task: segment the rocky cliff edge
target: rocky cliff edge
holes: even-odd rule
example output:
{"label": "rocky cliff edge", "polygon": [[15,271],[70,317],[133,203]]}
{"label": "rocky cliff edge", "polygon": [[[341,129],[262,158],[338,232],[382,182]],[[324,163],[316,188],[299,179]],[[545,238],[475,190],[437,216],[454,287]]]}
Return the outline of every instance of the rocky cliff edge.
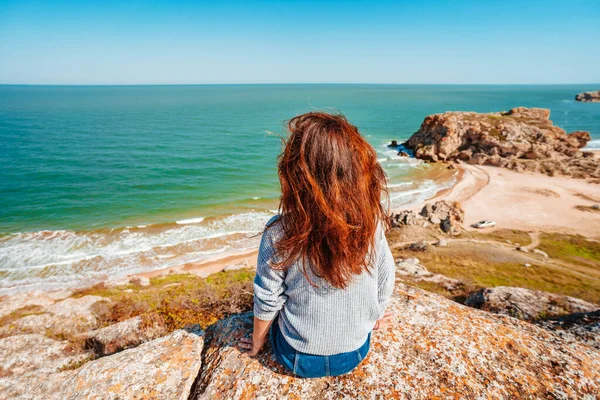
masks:
{"label": "rocky cliff edge", "polygon": [[0,394],[6,398],[80,399],[85,398],[124,399],[212,399],[216,398],[243,399],[259,398],[272,399],[396,398],[426,399],[437,398],[484,398],[507,399],[513,398],[594,399],[600,391],[600,353],[590,346],[567,341],[534,325],[509,317],[467,307],[426,291],[398,283],[390,307],[397,315],[397,323],[387,331],[374,333],[369,355],[357,369],[347,376],[316,379],[295,378],[278,366],[268,346],[258,358],[240,358],[236,343],[244,335],[250,335],[252,313],[239,314],[220,321],[210,327],[206,333],[192,329],[175,331],[169,335],[119,353],[92,361],[75,370],[50,373],[42,377],[38,374],[0,378]]}

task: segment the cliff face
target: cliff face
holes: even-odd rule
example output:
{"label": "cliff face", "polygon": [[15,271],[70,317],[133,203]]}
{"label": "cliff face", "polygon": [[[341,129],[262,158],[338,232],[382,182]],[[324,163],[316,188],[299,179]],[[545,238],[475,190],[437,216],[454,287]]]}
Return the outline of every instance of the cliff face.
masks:
{"label": "cliff face", "polygon": [[250,334],[252,317],[250,313],[236,315],[214,324],[204,335],[199,331],[176,331],[170,335],[117,354],[89,362],[77,370],[40,375],[0,379],[1,395],[9,397],[60,399],[81,398],[127,399],[135,398],[176,399],[209,399],[218,398],[239,399],[262,398],[266,399],[295,398],[311,399],[352,398],[407,398],[416,399],[445,398],[594,398],[600,391],[600,353],[592,347],[569,341],[535,326],[508,316],[497,315],[463,306],[437,295],[403,284],[398,284],[389,308],[398,315],[397,322],[388,331],[374,333],[370,353],[360,366],[350,374],[337,378],[301,379],[291,376],[276,363],[268,347],[258,358],[240,358],[236,345],[240,337]]}
{"label": "cliff face", "polygon": [[584,152],[580,150],[591,139],[588,132],[578,131],[568,134],[562,129],[553,125],[549,117],[551,112],[546,109],[519,107],[506,112],[481,114],[472,112],[447,112],[426,117],[420,128],[404,145],[413,150],[417,158],[433,161],[461,160],[473,164],[498,166],[521,171],[541,172],[550,175],[567,175],[579,178],[600,178],[600,163],[591,152]]}

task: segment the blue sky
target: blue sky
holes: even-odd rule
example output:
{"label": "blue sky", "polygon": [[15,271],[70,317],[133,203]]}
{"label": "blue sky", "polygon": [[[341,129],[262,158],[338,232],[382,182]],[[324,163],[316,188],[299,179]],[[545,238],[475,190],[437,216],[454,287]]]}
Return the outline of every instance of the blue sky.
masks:
{"label": "blue sky", "polygon": [[599,83],[600,76],[600,0],[442,1],[298,1],[268,2],[236,1],[222,2],[182,1],[0,1],[0,83],[53,84],[310,83]]}

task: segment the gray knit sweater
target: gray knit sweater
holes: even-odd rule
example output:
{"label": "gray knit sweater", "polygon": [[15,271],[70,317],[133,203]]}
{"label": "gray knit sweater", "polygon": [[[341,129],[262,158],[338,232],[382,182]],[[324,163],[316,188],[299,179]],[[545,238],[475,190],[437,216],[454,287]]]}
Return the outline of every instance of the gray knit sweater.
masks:
{"label": "gray knit sweater", "polygon": [[[280,225],[276,224],[263,233],[259,250],[256,276],[254,282],[254,315],[261,320],[273,320],[279,312],[279,326],[286,341],[298,351],[319,355],[331,355],[356,350],[365,342],[368,334],[373,328],[377,320],[382,317],[390,299],[395,284],[395,265],[381,223],[376,232],[374,268],[355,277],[346,289],[333,288],[327,281],[314,275],[309,268],[305,268],[311,279],[318,287],[313,287],[302,273],[301,265],[295,264],[285,272],[271,268],[270,263],[274,258],[274,245],[282,233]],[[268,224],[275,220],[276,216],[270,220]]]}

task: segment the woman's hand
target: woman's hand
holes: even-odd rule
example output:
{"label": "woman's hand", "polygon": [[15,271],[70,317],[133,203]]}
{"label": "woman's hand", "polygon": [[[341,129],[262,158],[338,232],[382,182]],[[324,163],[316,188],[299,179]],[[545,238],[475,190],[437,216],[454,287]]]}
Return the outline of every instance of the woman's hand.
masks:
{"label": "woman's hand", "polygon": [[386,311],[381,319],[377,320],[373,330],[383,330],[389,327],[393,321],[396,315],[392,312]]}
{"label": "woman's hand", "polygon": [[258,354],[264,345],[266,341],[268,336],[268,332],[272,321],[268,321],[257,319],[259,318],[254,317],[254,323],[253,330],[252,339],[244,337],[239,340],[238,345],[239,347],[245,351],[241,355],[247,357],[249,356],[252,357]]}
{"label": "woman's hand", "polygon": [[244,337],[240,339],[238,344],[240,348],[244,350],[241,357],[252,357],[257,355],[260,351],[264,345],[266,341],[266,337],[256,343],[255,340],[248,338]]}

